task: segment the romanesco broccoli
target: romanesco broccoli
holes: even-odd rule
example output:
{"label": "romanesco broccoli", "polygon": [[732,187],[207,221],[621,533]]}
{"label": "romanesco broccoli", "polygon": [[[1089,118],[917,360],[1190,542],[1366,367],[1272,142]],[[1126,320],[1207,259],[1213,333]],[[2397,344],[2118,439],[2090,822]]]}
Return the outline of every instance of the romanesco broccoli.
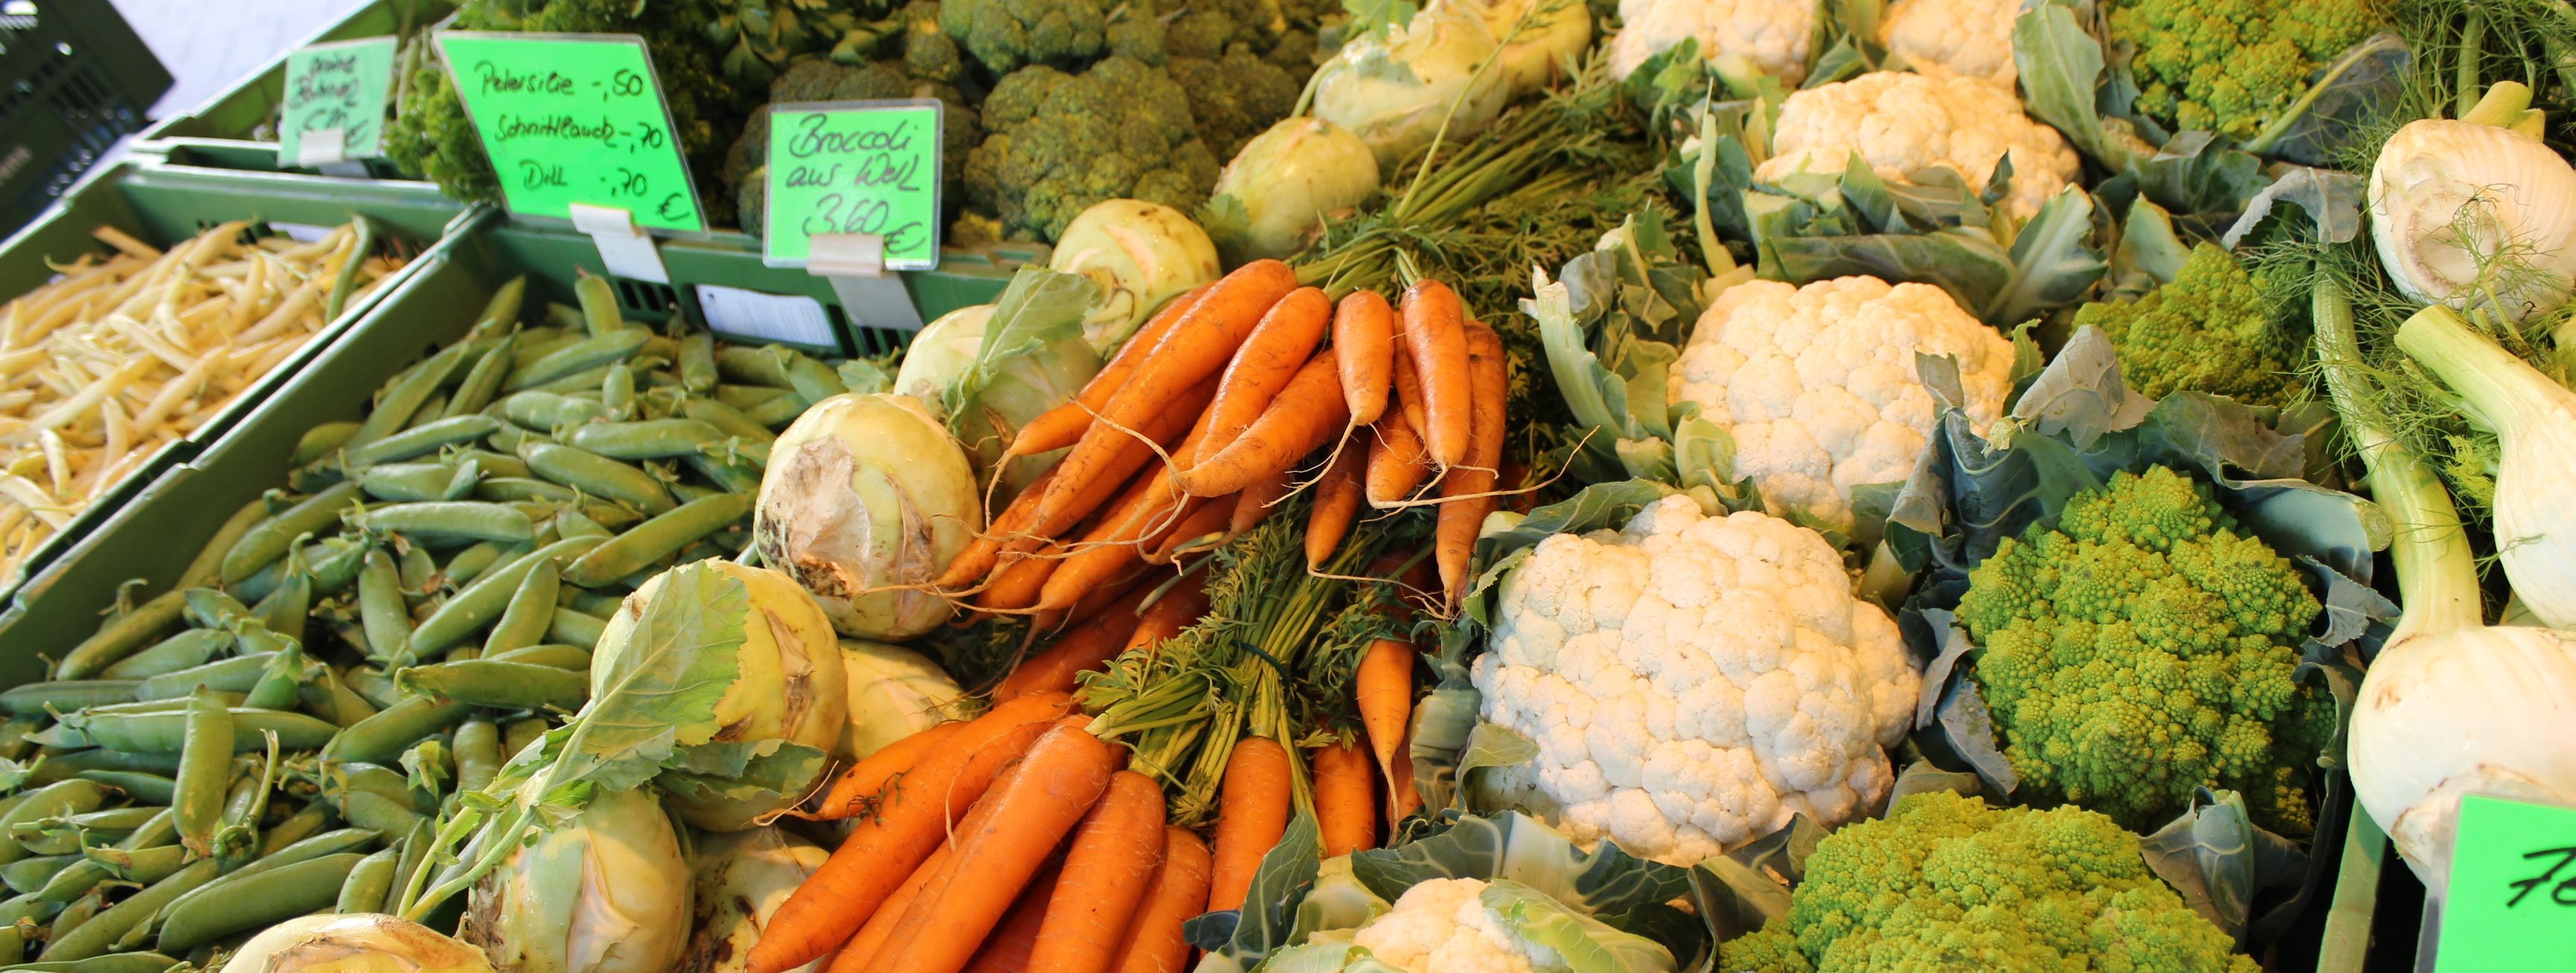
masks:
{"label": "romanesco broccoli", "polygon": [[2371,0],[2308,0],[2289,4],[2264,0],[2122,0],[2111,7],[2108,28],[2113,42],[2136,45],[2131,67],[2140,90],[2135,103],[2137,112],[2177,129],[2200,129],[2243,141],[2259,132],[2302,95],[2313,74],[2382,26]]}
{"label": "romanesco broccoli", "polygon": [[1788,913],[1749,936],[1721,944],[1719,969],[1728,973],[1895,973],[1937,970],[2008,970],[2024,973],[2124,970],[2141,973],[2254,973],[2260,966],[2233,951],[2230,936],[2194,912],[2147,868],[2135,837],[2103,815],[2078,809],[1988,808],[1978,799],[1936,791],[1903,797],[1884,818],[1849,825],[1824,838],[1810,857]]}
{"label": "romanesco broccoli", "polygon": [[1021,69],[1001,79],[983,105],[983,121],[989,134],[967,159],[963,188],[976,210],[997,215],[1007,236],[1018,239],[1043,238],[1051,242],[1080,211],[1107,198],[1134,198],[1192,212],[1205,199],[1219,164],[1193,124],[1188,94],[1164,70],[1127,57],[1109,57],[1078,75],[1039,65]]}
{"label": "romanesco broccoli", "polygon": [[2121,471],[2105,486],[2069,500],[2055,529],[2036,524],[2019,539],[2008,538],[1973,572],[1956,614],[1979,643],[1969,675],[1980,684],[2025,792],[2038,803],[2071,802],[2106,814],[2127,828],[2146,831],[2184,808],[2196,786],[2239,790],[2261,825],[2300,838],[2314,830],[2306,766],[2332,732],[2332,702],[2293,678],[2301,643],[2320,608],[2293,566],[2239,526],[2194,477],[2153,466],[2142,475]]}
{"label": "romanesco broccoli", "polygon": [[2118,350],[2123,378],[2132,389],[2158,399],[2177,391],[2195,391],[2225,396],[2253,405],[2284,406],[2305,393],[2305,381],[2298,373],[2298,363],[2306,359],[2306,331],[2284,324],[2280,306],[2266,296],[2257,276],[2223,249],[2205,242],[2196,247],[2171,282],[2132,302],[2086,304],[2078,310],[2074,323],[2101,328]]}

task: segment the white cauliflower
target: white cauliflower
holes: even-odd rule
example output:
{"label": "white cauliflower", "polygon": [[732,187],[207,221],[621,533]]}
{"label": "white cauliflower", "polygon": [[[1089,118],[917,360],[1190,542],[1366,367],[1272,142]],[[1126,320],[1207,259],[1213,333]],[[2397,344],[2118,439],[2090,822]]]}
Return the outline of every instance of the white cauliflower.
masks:
{"label": "white cauliflower", "polygon": [[1756,178],[1771,182],[1796,172],[1842,173],[1855,152],[1884,179],[1902,181],[1914,172],[1936,165],[1949,166],[1980,186],[2008,152],[2012,160],[2011,191],[2000,207],[2015,218],[2026,218],[2070,184],[2080,171],[2080,158],[2057,131],[2028,117],[2011,88],[1959,76],[1882,71],[1791,93],[1785,100],[1772,136],[1774,156],[1757,167]]}
{"label": "white cauliflower", "polygon": [[1488,776],[1505,798],[1542,816],[1580,843],[1607,837],[1633,855],[1690,866],[1776,830],[1798,812],[1830,826],[1867,812],[1888,791],[1893,775],[1884,747],[1898,741],[1910,722],[1921,681],[1887,612],[1855,597],[1839,554],[1815,531],[1754,511],[1710,518],[1686,495],[1649,505],[1620,530],[1550,536],[1503,582],[1490,647],[1471,670],[1485,720],[1534,740],[1540,754]]}
{"label": "white cauliflower", "polygon": [[1671,367],[1668,388],[1672,402],[1690,401],[1735,440],[1735,474],[1753,479],[1773,514],[1801,511],[1827,527],[1847,532],[1853,528],[1852,490],[1857,486],[1900,481],[1908,476],[1927,443],[1938,413],[1933,395],[1921,382],[1916,353],[1956,359],[1966,402],[1958,403],[1980,431],[1999,416],[2011,389],[2011,341],[1958,306],[1944,290],[1922,283],[1889,284],[1874,277],[1852,276],[1795,287],[1779,281],[1754,281],[1726,289],[1703,312],[1682,354]]}
{"label": "white cauliflower", "polygon": [[1713,61],[1732,56],[1741,58],[1792,87],[1805,77],[1816,4],[1811,0],[1620,0],[1619,9],[1623,27],[1612,40],[1610,71],[1614,78],[1624,79],[1651,57],[1695,37],[1703,58]]}
{"label": "white cauliflower", "polygon": [[1489,912],[1479,896],[1489,883],[1472,878],[1426,880],[1410,888],[1397,900],[1391,911],[1357,930],[1352,940],[1379,961],[1411,973],[1534,973],[1565,968],[1556,951],[1507,931]]}
{"label": "white cauliflower", "polygon": [[2009,89],[2018,79],[2011,36],[2012,25],[2022,9],[2022,0],[1899,0],[1888,8],[1881,26],[1881,42],[1917,70],[1931,75],[1946,72],[1997,82]]}

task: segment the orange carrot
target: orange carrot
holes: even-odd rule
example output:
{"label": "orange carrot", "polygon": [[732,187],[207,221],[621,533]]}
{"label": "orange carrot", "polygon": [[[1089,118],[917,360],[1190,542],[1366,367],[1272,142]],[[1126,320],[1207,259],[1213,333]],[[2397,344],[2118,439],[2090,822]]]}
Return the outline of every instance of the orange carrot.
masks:
{"label": "orange carrot", "polygon": [[1425,279],[1406,289],[1402,307],[1403,331],[1421,387],[1425,424],[1421,431],[1433,460],[1443,468],[1466,461],[1470,433],[1470,382],[1464,333],[1464,313],[1456,293],[1438,281]]}
{"label": "orange carrot", "polygon": [[1006,456],[1012,457],[1041,454],[1073,445],[1090,426],[1095,413],[1104,406],[1126,382],[1150,349],[1214,285],[1204,285],[1166,303],[1131,337],[1074,398],[1035,417],[1018,431]]}
{"label": "orange carrot", "polygon": [[1079,625],[1097,616],[1142,583],[1149,589],[1154,586],[1146,583],[1151,569],[1141,565],[1125,571],[1115,573],[1103,582],[1096,584],[1070,607],[1065,609],[1044,611],[1033,617],[1035,630],[1048,633],[1058,632],[1069,626]]}
{"label": "orange carrot", "polygon": [[1417,811],[1424,804],[1421,795],[1415,786],[1414,767],[1410,752],[1412,734],[1408,728],[1404,744],[1397,752],[1394,768],[1388,779],[1389,827],[1392,832],[1396,824]]}
{"label": "orange carrot", "polygon": [[1261,737],[1239,739],[1229,756],[1221,787],[1208,908],[1214,912],[1241,908],[1262,856],[1284,835],[1290,814],[1292,771],[1290,754],[1276,741]]}
{"label": "orange carrot", "polygon": [[1166,805],[1160,786],[1150,777],[1132,770],[1113,774],[1106,794],[1076,831],[1065,860],[1063,881],[1056,889],[1028,961],[1031,969],[1072,973],[1104,973],[1163,856]]}
{"label": "orange carrot", "polygon": [[1233,442],[1261,413],[1314,354],[1333,312],[1333,305],[1319,288],[1302,287],[1287,294],[1268,310],[1225,367],[1218,393],[1209,406],[1213,416],[1208,437],[1200,446],[1200,455],[1209,454]]}
{"label": "orange carrot", "polygon": [[882,905],[831,959],[825,973],[866,973],[881,953],[894,928],[923,888],[948,870],[953,860],[953,846],[943,843],[885,900]]}
{"label": "orange carrot", "polygon": [[1080,672],[1103,668],[1123,647],[1140,621],[1138,606],[1154,589],[1153,585],[1137,584],[1101,613],[1063,635],[1043,652],[1020,663],[993,691],[993,700],[1000,702],[1039,692],[1072,692]]}
{"label": "orange carrot", "polygon": [[1304,542],[1310,570],[1320,570],[1336,551],[1356,516],[1362,498],[1365,457],[1356,443],[1346,442],[1319,481]]}
{"label": "orange carrot", "polygon": [[1187,498],[1177,521],[1144,556],[1150,564],[1170,564],[1180,553],[1183,545],[1203,540],[1210,535],[1225,535],[1232,521],[1237,495],[1212,498]]}
{"label": "orange carrot", "polygon": [[1425,413],[1424,395],[1412,354],[1403,342],[1395,345],[1393,375],[1394,400],[1386,412],[1401,418],[1416,442],[1421,441],[1428,423]]}
{"label": "orange carrot", "polygon": [[1276,507],[1276,502],[1291,489],[1290,470],[1284,468],[1275,473],[1258,480],[1238,492],[1229,518],[1228,532],[1232,535],[1241,535],[1265,520]]}
{"label": "orange carrot", "polygon": [[1340,393],[1337,370],[1328,356],[1319,356],[1307,363],[1240,438],[1210,456],[1203,449],[1201,462],[1177,476],[1184,491],[1198,496],[1212,496],[1243,491],[1264,477],[1283,471],[1345,429],[1348,417],[1347,407]]}
{"label": "orange carrot", "polygon": [[1060,860],[1047,866],[1034,876],[965,968],[966,973],[1022,973],[1026,971],[1053,969],[1034,962],[1034,953],[1043,923],[1049,913],[1050,903],[1061,885],[1063,864]]}
{"label": "orange carrot", "polygon": [[1433,471],[1427,452],[1411,425],[1399,414],[1389,414],[1369,428],[1374,434],[1369,436],[1365,492],[1370,505],[1377,509],[1390,509],[1411,499],[1412,494]]}
{"label": "orange carrot", "polygon": [[1149,881],[1146,896],[1121,938],[1112,969],[1120,973],[1182,973],[1190,957],[1190,947],[1181,936],[1184,922],[1206,910],[1211,861],[1207,847],[1191,831],[1166,825],[1165,855]]}
{"label": "orange carrot", "polygon": [[1444,478],[1435,535],[1435,554],[1447,600],[1453,605],[1464,595],[1473,547],[1485,516],[1498,505],[1494,496],[1475,496],[1492,491],[1502,450],[1507,372],[1505,352],[1497,335],[1481,323],[1470,323],[1465,335],[1472,388],[1469,411],[1473,420],[1469,455]]}
{"label": "orange carrot", "polygon": [[1385,297],[1371,290],[1359,290],[1345,296],[1339,303],[1333,319],[1333,347],[1353,425],[1365,425],[1375,422],[1386,406],[1393,364],[1393,311]]}
{"label": "orange carrot", "polygon": [[821,802],[818,816],[825,819],[839,819],[866,813],[879,792],[889,780],[915,766],[968,726],[965,721],[954,721],[936,724],[893,742],[856,762],[839,776]]}
{"label": "orange carrot", "polygon": [[1209,605],[1209,595],[1203,584],[1204,573],[1195,573],[1179,581],[1159,599],[1147,606],[1142,617],[1121,653],[1136,650],[1150,651],[1198,621],[1206,612]]}
{"label": "orange carrot", "polygon": [[1410,723],[1413,700],[1413,671],[1416,653],[1411,644],[1399,639],[1381,638],[1374,640],[1359,664],[1355,678],[1356,705],[1382,773],[1392,782],[1396,752]]}
{"label": "orange carrot", "polygon": [[1179,518],[1178,500],[1169,484],[1168,468],[1141,472],[1133,486],[1105,511],[1066,553],[1040,593],[1037,603],[1042,610],[1070,606],[1102,578],[1113,577],[1129,566],[1141,562],[1150,546],[1150,535],[1174,525]]}
{"label": "orange carrot", "polygon": [[894,947],[881,968],[892,973],[957,973],[1050,855],[1104,793],[1118,757],[1114,747],[1085,731],[1060,725],[1042,735],[1019,763],[992,786],[959,826],[955,862],[945,881],[935,878],[910,907],[888,942]]}
{"label": "orange carrot", "polygon": [[1139,362],[1125,384],[1100,410],[1100,415],[1059,464],[1059,472],[1040,498],[1037,520],[1042,524],[1081,519],[1066,513],[1072,499],[1099,478],[1114,475],[1106,466],[1118,440],[1130,438],[1116,427],[1136,427],[1158,414],[1174,411],[1174,401],[1185,389],[1217,375],[1268,309],[1296,287],[1294,271],[1276,260],[1257,260],[1221,278],[1198,302],[1181,314]]}
{"label": "orange carrot", "polygon": [[[1004,550],[1031,550],[1045,539],[1064,536],[1115,496],[1134,473],[1152,464],[1159,469],[1165,465],[1146,444],[1127,432],[1105,428],[1100,431],[1123,441],[1097,471],[1101,479],[1071,493],[1058,508],[1047,509],[1045,494],[1041,493],[1034,521],[1026,537],[1005,540]],[[1188,439],[1203,434],[1204,425],[1199,421],[1215,391],[1217,377],[1211,376],[1167,401],[1167,409],[1148,416],[1134,429],[1174,453],[1186,447]],[[1182,440],[1183,446],[1172,446],[1176,439]]]}
{"label": "orange carrot", "polygon": [[1368,756],[1353,743],[1346,741],[1315,749],[1311,762],[1313,773],[1313,800],[1323,847],[1323,856],[1328,858],[1356,850],[1375,847],[1377,810],[1375,798],[1375,784]]}
{"label": "orange carrot", "polygon": [[1036,603],[1044,584],[1061,562],[1061,545],[1048,542],[1029,554],[1003,554],[1000,566],[973,600],[975,606],[986,611],[1009,612],[1028,608]]}
{"label": "orange carrot", "polygon": [[746,967],[752,973],[779,973],[805,964],[847,941],[946,835],[949,825],[982,795],[1005,766],[1028,751],[1051,721],[1072,708],[1072,700],[1064,694],[1039,694],[1001,704],[958,731],[941,750],[897,778],[829,859],[780,906],[747,956]]}
{"label": "orange carrot", "polygon": [[[1037,517],[1040,499],[1060,468],[1052,468],[1030,484],[952,561],[935,582],[938,587],[954,591],[970,587],[991,572],[1004,552],[1032,550],[1046,539],[1059,536],[1117,492],[1125,478],[1155,458],[1152,450],[1135,438],[1122,436],[1125,442],[1102,470],[1105,478],[1075,495],[1065,509],[1078,512],[1068,520],[1042,521]],[[1172,436],[1186,432],[1215,390],[1213,379],[1189,390],[1173,402],[1174,412],[1157,416],[1139,430],[1168,446]]]}

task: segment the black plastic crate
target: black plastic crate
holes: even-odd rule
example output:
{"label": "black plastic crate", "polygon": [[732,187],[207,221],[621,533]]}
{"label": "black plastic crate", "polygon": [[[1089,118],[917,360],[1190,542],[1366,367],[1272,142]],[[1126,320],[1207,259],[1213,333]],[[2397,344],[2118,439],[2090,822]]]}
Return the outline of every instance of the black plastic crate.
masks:
{"label": "black plastic crate", "polygon": [[172,83],[171,76],[107,0],[0,0],[0,235],[26,224],[74,185],[125,136],[143,128],[149,108]]}

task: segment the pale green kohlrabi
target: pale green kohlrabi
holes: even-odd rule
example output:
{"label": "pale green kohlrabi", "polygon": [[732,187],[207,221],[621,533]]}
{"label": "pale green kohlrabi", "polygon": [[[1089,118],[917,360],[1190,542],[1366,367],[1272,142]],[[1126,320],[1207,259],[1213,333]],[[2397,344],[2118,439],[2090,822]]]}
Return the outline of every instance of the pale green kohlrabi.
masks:
{"label": "pale green kohlrabi", "polygon": [[1326,218],[1356,210],[1380,189],[1380,169],[1371,148],[1348,129],[1320,118],[1289,116],[1249,141],[1220,174],[1213,193],[1241,205],[1244,224],[1221,229],[1227,253],[1238,260],[1285,259],[1303,248],[1321,229]]}
{"label": "pale green kohlrabi", "polygon": [[[714,703],[716,721],[724,728],[702,756],[665,770],[656,779],[681,817],[699,828],[715,831],[741,830],[803,797],[826,768],[828,755],[838,742],[847,713],[847,679],[830,620],[812,598],[783,573],[712,559],[696,566],[742,584],[749,598],[734,659],[737,676]],[[637,655],[658,650],[638,637],[637,620],[667,590],[674,571],[649,579],[605,625],[592,659],[593,696],[604,697],[612,690],[605,682],[633,669]]]}
{"label": "pale green kohlrabi", "polygon": [[[459,936],[491,957],[494,967],[514,973],[668,973],[680,959],[690,931],[691,875],[672,823],[652,788],[600,789],[572,819],[541,833],[484,876],[469,896]],[[521,800],[540,801],[536,795],[523,794]]]}
{"label": "pale green kohlrabi", "polygon": [[1569,70],[1568,63],[1578,61],[1592,40],[1591,14],[1584,0],[1438,0],[1442,5],[1475,12],[1502,49],[1496,65],[1516,94],[1537,90]]}
{"label": "pale green kohlrabi", "polygon": [[[691,852],[695,870],[693,934],[684,959],[673,973],[744,973],[750,951],[770,919],[787,898],[831,856],[827,850],[773,826],[730,834],[709,835],[696,842]],[[815,973],[825,962],[819,959],[790,973]]]}
{"label": "pale green kohlrabi", "polygon": [[862,759],[891,743],[942,721],[965,718],[973,714],[973,701],[941,667],[926,656],[898,646],[844,638],[839,645],[848,685],[848,716],[834,754],[844,760]]}
{"label": "pale green kohlrabi", "polygon": [[1084,319],[1083,334],[1095,352],[1108,356],[1167,300],[1217,279],[1222,270],[1217,249],[1207,232],[1187,215],[1168,206],[1132,199],[1109,199],[1088,207],[1069,223],[1057,241],[1047,268],[1088,278],[1098,288]]}
{"label": "pale green kohlrabi", "polygon": [[956,440],[917,398],[898,394],[841,394],[811,406],[774,442],[755,510],[753,546],[764,563],[791,576],[822,605],[836,630],[852,637],[897,640],[928,632],[951,617],[953,607],[928,586],[983,525],[976,473]]}
{"label": "pale green kohlrabi", "polygon": [[390,915],[359,913],[309,915],[285,920],[253,936],[231,955],[224,968],[245,973],[494,973],[494,969],[481,950],[419,924]]}
{"label": "pale green kohlrabi", "polygon": [[[2351,715],[2347,750],[2355,795],[2424,884],[2439,896],[2447,881],[2461,797],[2479,793],[2542,803],[2576,804],[2576,680],[2576,636],[2551,628],[2485,626],[2475,558],[2451,498],[2428,462],[2399,437],[2378,404],[2382,396],[2354,336],[2354,315],[2338,281],[2321,274],[2315,284],[2313,317],[2324,376],[2345,430],[2366,465],[2373,500],[2392,522],[2391,562],[2396,570],[2403,612],[2365,672]],[[2441,336],[2411,321],[2400,330],[2400,344],[2416,355]],[[2429,309],[2417,316],[2447,317],[2448,309]],[[2565,470],[2564,450],[2548,467]],[[2500,531],[2503,488],[2498,482]]]}
{"label": "pale green kohlrabi", "polygon": [[1406,159],[1429,146],[1447,122],[1450,140],[1461,140],[1497,118],[1513,93],[1502,70],[1478,70],[1496,50],[1496,42],[1475,12],[1436,5],[1415,15],[1407,25],[1390,29],[1385,36],[1370,35],[1350,40],[1312,79],[1312,115],[1348,129],[1372,149],[1382,173],[1395,171]]}
{"label": "pale green kohlrabi", "polygon": [[1005,503],[1063,456],[1063,450],[1013,458],[1004,470],[992,469],[1021,425],[1072,398],[1101,368],[1102,358],[1084,337],[1084,308],[1092,293],[1092,283],[1074,274],[1028,269],[1016,276],[995,304],[963,308],[940,317],[913,339],[896,380],[894,390],[920,399],[962,445],[982,481],[1000,480],[986,495],[997,506]]}
{"label": "pale green kohlrabi", "polygon": [[2473,109],[2458,120],[2424,119],[2408,123],[2388,139],[2374,163],[2367,186],[2373,242],[2393,284],[2416,302],[2497,314],[2515,322],[2556,310],[2576,288],[2576,168],[2539,138],[2540,113],[2528,108],[2531,90],[2516,82],[2497,83]]}

